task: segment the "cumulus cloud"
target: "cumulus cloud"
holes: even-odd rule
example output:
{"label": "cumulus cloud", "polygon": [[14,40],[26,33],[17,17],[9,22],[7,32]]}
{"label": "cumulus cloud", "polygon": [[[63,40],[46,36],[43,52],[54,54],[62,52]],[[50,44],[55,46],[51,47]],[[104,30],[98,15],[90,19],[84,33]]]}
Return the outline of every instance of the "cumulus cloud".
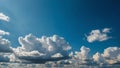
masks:
{"label": "cumulus cloud", "polygon": [[98,30],[92,30],[89,35],[88,37],[87,35],[87,41],[91,43],[95,41],[104,41],[109,39],[112,38],[108,36],[109,31],[110,33],[110,28],[105,28],[101,31],[97,29]]}
{"label": "cumulus cloud", "polygon": [[119,59],[120,53],[120,48],[118,47],[109,47],[105,49],[103,55],[108,63],[111,64],[117,63],[120,62],[120,57]]}
{"label": "cumulus cloud", "polygon": [[120,57],[119,59],[120,55],[120,48],[118,47],[109,47],[105,49],[104,50],[103,54],[98,53],[98,52],[94,55],[93,56],[93,60],[98,63],[104,63],[111,64],[120,63]]}
{"label": "cumulus cloud", "polygon": [[119,54],[120,56],[120,48],[118,47],[109,47],[105,49],[103,55],[105,58],[112,59],[116,59]]}
{"label": "cumulus cloud", "polygon": [[[68,56],[68,52],[67,51],[71,49],[71,48],[68,42],[67,43],[63,37],[56,36],[58,35],[52,35],[54,36],[50,37],[43,36],[40,38],[37,37],[32,35],[33,34],[28,34],[30,35],[26,35],[23,39],[23,37],[19,37],[19,42],[21,46],[22,47],[14,48],[13,47],[13,51],[16,57],[19,57],[17,58],[31,61],[32,59],[32,61],[37,59],[37,60],[41,59],[39,60],[46,59],[44,60],[48,59],[51,59],[64,57]],[[29,58],[31,59],[28,59]]]}
{"label": "cumulus cloud", "polygon": [[93,56],[93,60],[98,63],[105,63],[105,60],[103,56],[98,52],[94,55]]}
{"label": "cumulus cloud", "polygon": [[9,22],[9,20],[10,18],[4,14],[2,13],[0,13],[0,20],[2,20],[8,22]]}
{"label": "cumulus cloud", "polygon": [[75,52],[76,55],[74,56],[78,59],[82,59],[85,60],[83,59],[88,59],[88,54],[90,50],[90,49],[84,46],[83,46],[80,48],[81,52]]}

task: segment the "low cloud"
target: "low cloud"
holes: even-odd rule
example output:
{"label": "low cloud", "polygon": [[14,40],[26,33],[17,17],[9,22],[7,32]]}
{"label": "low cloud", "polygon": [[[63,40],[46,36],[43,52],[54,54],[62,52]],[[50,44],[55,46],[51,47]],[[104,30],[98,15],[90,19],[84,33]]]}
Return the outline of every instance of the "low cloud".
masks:
{"label": "low cloud", "polygon": [[83,60],[88,59],[88,54],[90,50],[90,49],[84,46],[83,45],[80,49],[80,52],[75,52],[75,58],[78,59]]}
{"label": "low cloud", "polygon": [[103,55],[108,63],[113,64],[119,62],[120,62],[120,57],[119,59],[120,55],[120,48],[118,47],[109,47],[105,49]]}
{"label": "low cloud", "polygon": [[94,61],[98,63],[102,63],[111,64],[120,63],[120,57],[119,59],[120,55],[120,48],[118,47],[109,47],[105,49],[104,50],[103,54],[97,53],[94,55],[93,56]]}
{"label": "low cloud", "polygon": [[91,43],[95,41],[101,41],[99,42],[104,41],[109,39],[112,38],[108,36],[109,31],[110,33],[110,28],[105,28],[101,31],[97,29],[98,30],[92,30],[89,34],[89,35],[85,37],[87,37],[87,41]]}
{"label": "low cloud", "polygon": [[3,35],[9,35],[9,32],[8,32],[1,30],[0,31],[0,62],[8,62],[9,60],[9,56],[12,52],[11,42],[7,39],[3,38]]}
{"label": "low cloud", "polygon": [[9,17],[2,13],[0,13],[0,20],[2,20],[8,22],[9,22],[10,18]]}
{"label": "low cloud", "polygon": [[0,62],[9,62],[9,60],[10,60],[8,56],[11,54],[9,53],[1,53],[0,51]]}
{"label": "low cloud", "polygon": [[68,42],[67,43],[63,37],[56,36],[58,35],[52,35],[54,36],[50,37],[43,36],[40,38],[37,37],[32,35],[33,34],[28,34],[30,35],[26,35],[23,39],[23,37],[19,37],[19,42],[21,46],[22,47],[14,48],[13,47],[13,51],[16,57],[22,60],[22,59],[26,60],[31,61],[31,62],[35,60],[35,61],[38,60],[45,60],[49,59],[47,60],[52,59],[50,60],[60,58],[64,58],[68,57],[68,53],[67,51],[71,49],[71,48]]}
{"label": "low cloud", "polygon": [[106,63],[105,58],[102,56],[104,55],[102,55],[98,52],[94,55],[93,56],[93,60],[98,63]]}

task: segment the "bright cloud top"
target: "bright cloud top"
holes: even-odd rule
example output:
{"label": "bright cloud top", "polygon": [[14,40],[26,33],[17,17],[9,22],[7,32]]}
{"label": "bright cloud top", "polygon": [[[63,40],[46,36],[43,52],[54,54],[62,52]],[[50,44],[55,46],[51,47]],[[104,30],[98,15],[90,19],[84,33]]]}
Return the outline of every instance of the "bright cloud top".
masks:
{"label": "bright cloud top", "polygon": [[[43,37],[39,38],[35,36],[34,36],[31,34],[27,35],[26,34],[25,38],[21,37],[19,37],[19,42],[21,45],[21,47],[15,48],[13,49],[14,53],[16,56],[17,57],[23,59],[30,60],[28,61],[35,59],[33,60],[38,59],[38,60],[41,59],[46,59],[59,58],[68,56],[67,51],[71,49],[70,44],[69,46],[68,42],[65,41],[63,37],[60,37],[56,35],[54,35],[51,37],[41,36]],[[27,58],[29,57],[30,59]]]}
{"label": "bright cloud top", "polygon": [[88,58],[88,54],[90,50],[90,49],[84,46],[83,46],[80,48],[81,52],[75,52],[76,56],[75,54],[75,58],[80,59],[82,59],[83,60]]}
{"label": "bright cloud top", "polygon": [[0,20],[6,21],[9,22],[10,18],[4,14],[2,13],[0,13]]}
{"label": "bright cloud top", "polygon": [[112,38],[108,36],[109,31],[110,33],[110,28],[105,28],[101,31],[97,29],[98,30],[92,30],[89,35],[88,37],[87,35],[87,41],[91,43],[95,41],[104,41],[109,39]]}

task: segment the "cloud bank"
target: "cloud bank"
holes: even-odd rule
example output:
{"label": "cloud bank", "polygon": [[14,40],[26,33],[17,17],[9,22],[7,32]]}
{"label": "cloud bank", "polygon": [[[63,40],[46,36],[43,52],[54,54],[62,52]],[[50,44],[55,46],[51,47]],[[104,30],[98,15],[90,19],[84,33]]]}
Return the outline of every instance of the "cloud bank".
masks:
{"label": "cloud bank", "polygon": [[112,38],[108,36],[109,31],[110,33],[110,28],[105,28],[101,31],[97,29],[98,30],[92,30],[89,34],[89,36],[87,36],[87,41],[91,43],[95,41],[101,41],[99,42],[104,41],[109,39]]}
{"label": "cloud bank", "polygon": [[0,20],[2,20],[8,22],[9,22],[10,18],[9,17],[2,13],[0,13]]}
{"label": "cloud bank", "polygon": [[71,48],[68,42],[67,43],[63,37],[56,36],[58,35],[52,35],[54,36],[50,37],[43,36],[40,38],[37,37],[32,35],[33,34],[28,34],[30,35],[26,35],[23,39],[23,37],[19,37],[19,42],[21,46],[22,47],[14,48],[13,47],[13,51],[15,55],[17,58],[26,60],[31,61],[31,62],[35,60],[35,61],[38,60],[47,60],[51,59],[64,58],[68,57],[68,53],[67,51],[71,49]]}

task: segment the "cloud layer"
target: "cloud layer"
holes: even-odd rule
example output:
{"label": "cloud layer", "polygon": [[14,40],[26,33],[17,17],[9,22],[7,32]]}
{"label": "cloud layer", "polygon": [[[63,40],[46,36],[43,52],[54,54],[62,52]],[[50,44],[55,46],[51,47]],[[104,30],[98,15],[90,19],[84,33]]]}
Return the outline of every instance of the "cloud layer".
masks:
{"label": "cloud layer", "polygon": [[2,20],[8,22],[9,22],[10,18],[9,17],[2,13],[0,13],[0,20]]}
{"label": "cloud layer", "polygon": [[98,30],[92,30],[89,34],[89,36],[87,36],[87,41],[91,43],[95,41],[104,41],[109,39],[112,38],[108,36],[109,31],[110,33],[110,28],[105,28],[101,31],[97,29]]}

